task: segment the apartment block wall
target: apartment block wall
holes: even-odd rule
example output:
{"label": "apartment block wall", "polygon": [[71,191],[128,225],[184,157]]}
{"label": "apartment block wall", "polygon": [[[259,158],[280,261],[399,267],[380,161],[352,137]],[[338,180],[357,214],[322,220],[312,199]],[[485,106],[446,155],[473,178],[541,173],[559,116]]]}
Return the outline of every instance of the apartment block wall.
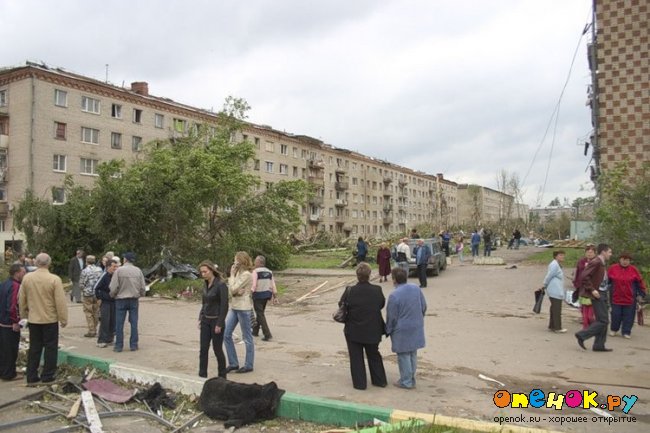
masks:
{"label": "apartment block wall", "polygon": [[[28,188],[33,189],[37,196],[55,201],[63,198],[59,194],[66,175],[71,175],[77,184],[91,187],[95,180],[94,165],[81,167],[81,160],[100,163],[114,159],[131,162],[141,154],[132,148],[132,137],[141,137],[143,143],[182,135],[195,124],[213,125],[218,121],[215,114],[149,95],[147,87],[133,85],[130,89],[113,86],[85,77],[34,65],[19,68],[0,70],[0,92],[4,91],[6,105],[0,107],[0,120],[8,124],[8,134],[0,137],[6,146],[8,171],[4,186],[5,196],[0,198],[0,241],[20,238],[20,233],[13,233],[10,209],[2,216],[2,202],[9,209],[21,199]],[[286,133],[262,125],[248,124],[235,140],[248,140],[256,146],[256,156],[248,168],[261,179],[260,190],[280,180],[303,179],[316,187],[317,195],[302,207],[304,222],[302,230],[307,234],[322,230],[342,233],[351,236],[371,236],[394,232],[404,232],[417,225],[427,224],[433,232],[457,224],[459,202],[456,183],[443,178],[441,174],[434,176],[326,144],[314,138]],[[121,146],[117,149],[112,144],[111,133],[121,134]],[[81,105],[84,97],[96,100],[98,105]],[[97,131],[97,141],[93,143],[95,136],[82,133],[82,128]],[[140,121],[133,120],[134,110],[140,110]],[[114,104],[120,107],[120,117],[113,109]],[[61,92],[65,92],[65,103],[61,103]]]}
{"label": "apartment block wall", "polygon": [[618,162],[627,159],[630,167],[629,174],[631,180],[640,169],[643,162],[650,161],[650,4],[645,0],[597,0],[593,2],[596,9],[597,43],[596,49],[597,57],[597,82],[599,111],[598,120],[598,147],[595,151],[600,162],[600,170],[605,171],[612,168]]}

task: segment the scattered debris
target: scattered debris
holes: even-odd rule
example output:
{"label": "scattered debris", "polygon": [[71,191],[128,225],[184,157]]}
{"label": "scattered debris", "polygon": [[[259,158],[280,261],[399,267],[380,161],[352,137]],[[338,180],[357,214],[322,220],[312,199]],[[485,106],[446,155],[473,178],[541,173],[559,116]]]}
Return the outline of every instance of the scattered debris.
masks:
{"label": "scattered debris", "polygon": [[473,259],[473,264],[476,265],[504,265],[505,263],[504,259],[500,257],[492,256],[488,257],[477,257]]}
{"label": "scattered debris", "polygon": [[82,386],[93,394],[111,402],[120,403],[124,403],[130,400],[135,394],[135,392],[119,386],[115,384],[111,381],[106,379],[93,379],[83,383]]}
{"label": "scattered debris", "polygon": [[328,281],[326,281],[324,282],[315,288],[311,290],[306,294],[300,297],[294,301],[289,304],[291,304],[298,303],[312,295],[317,291],[328,283]]}
{"label": "scattered debris", "polygon": [[136,399],[145,403],[152,411],[157,412],[163,407],[166,407],[171,409],[175,409],[176,405],[174,397],[163,388],[159,382],[156,382],[148,389],[138,392],[135,396]]}
{"label": "scattered debris", "polygon": [[517,269],[517,265],[512,264],[514,265],[508,266],[504,269]]}
{"label": "scattered debris", "polygon": [[507,386],[503,383],[495,379],[489,377],[482,374],[478,374],[478,376],[480,379],[496,383],[503,387]]}
{"label": "scattered debris", "polygon": [[102,424],[93,399],[91,391],[83,391],[81,394],[81,398],[84,408],[86,418],[90,425],[90,429],[91,433],[103,433]]}

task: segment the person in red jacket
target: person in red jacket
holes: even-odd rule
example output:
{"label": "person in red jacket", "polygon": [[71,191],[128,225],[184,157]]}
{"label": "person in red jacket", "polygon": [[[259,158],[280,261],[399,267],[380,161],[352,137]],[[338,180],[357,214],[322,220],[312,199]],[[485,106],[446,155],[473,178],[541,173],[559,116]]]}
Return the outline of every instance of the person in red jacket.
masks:
{"label": "person in red jacket", "polygon": [[619,263],[612,265],[608,270],[608,277],[612,284],[611,299],[611,321],[610,336],[615,336],[618,332],[622,324],[622,336],[625,338],[631,338],[631,330],[633,326],[636,310],[637,296],[645,296],[647,290],[640,273],[636,267],[631,264],[632,256],[628,253],[622,253],[619,259]]}
{"label": "person in red jacket", "polygon": [[[573,285],[577,292],[580,290],[580,285],[583,271],[587,265],[596,255],[595,245],[589,243],[585,248],[585,256],[577,262],[576,269],[574,274]],[[583,329],[587,329],[591,323],[595,322],[595,318],[590,297],[579,296],[578,300],[580,307],[582,318]]]}

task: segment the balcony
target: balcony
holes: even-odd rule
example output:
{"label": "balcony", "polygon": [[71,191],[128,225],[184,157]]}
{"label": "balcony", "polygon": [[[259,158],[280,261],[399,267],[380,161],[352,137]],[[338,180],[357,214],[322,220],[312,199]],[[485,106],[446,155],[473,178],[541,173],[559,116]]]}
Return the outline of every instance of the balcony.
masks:
{"label": "balcony", "polygon": [[9,137],[8,135],[0,134],[0,148],[7,148],[9,143]]}
{"label": "balcony", "polygon": [[386,197],[391,197],[393,196],[393,192],[389,190],[384,190],[383,192],[383,196]]}
{"label": "balcony", "polygon": [[393,180],[392,177],[388,176],[384,176],[383,178],[383,182],[386,184],[388,184],[392,183]]}
{"label": "balcony", "polygon": [[339,181],[335,182],[335,189],[338,191],[348,190],[349,186],[348,182],[344,181]]}
{"label": "balcony", "polygon": [[348,206],[348,204],[347,200],[343,199],[336,199],[335,206],[338,207],[344,207]]}
{"label": "balcony", "polygon": [[407,207],[406,205],[400,204],[397,208],[399,212],[405,212]]}
{"label": "balcony", "polygon": [[8,216],[9,212],[9,206],[8,202],[4,201],[5,202],[0,202],[0,217],[2,217],[3,218]]}
{"label": "balcony", "polygon": [[323,176],[309,175],[307,178],[308,183],[319,186],[324,187],[324,178]]}
{"label": "balcony", "polygon": [[398,182],[398,184],[400,188],[404,188],[407,184],[408,186],[408,181],[404,180],[405,179],[400,179]]}
{"label": "balcony", "polygon": [[308,163],[309,168],[316,169],[324,169],[325,167],[325,162],[319,159],[310,159],[309,158]]}
{"label": "balcony", "polygon": [[343,174],[347,172],[346,168],[343,166],[336,165],[338,166],[335,168],[335,172],[337,173],[341,173]]}
{"label": "balcony", "polygon": [[324,203],[324,201],[323,197],[319,196],[314,196],[309,199],[309,204],[316,207],[322,207]]}
{"label": "balcony", "polygon": [[335,216],[335,222],[338,223],[344,223],[347,219],[347,217],[345,215],[341,214]]}
{"label": "balcony", "polygon": [[344,224],[342,228],[343,231],[346,232],[351,232],[352,230],[352,229],[351,225],[347,224]]}
{"label": "balcony", "polygon": [[391,216],[384,216],[382,220],[383,222],[383,224],[388,225],[393,223],[393,217]]}
{"label": "balcony", "polygon": [[391,204],[387,204],[383,206],[383,211],[386,213],[391,212],[393,209],[393,205]]}
{"label": "balcony", "polygon": [[323,217],[319,214],[310,214],[308,218],[309,223],[313,224],[317,224],[323,220]]}

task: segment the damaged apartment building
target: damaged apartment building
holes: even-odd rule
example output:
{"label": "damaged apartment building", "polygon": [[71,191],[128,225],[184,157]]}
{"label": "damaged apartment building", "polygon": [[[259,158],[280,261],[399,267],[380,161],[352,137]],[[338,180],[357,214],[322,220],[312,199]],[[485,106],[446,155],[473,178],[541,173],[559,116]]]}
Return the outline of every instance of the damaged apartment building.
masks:
{"label": "damaged apartment building", "polygon": [[[27,62],[25,66],[0,68],[0,250],[11,246],[15,252],[23,249],[21,235],[13,230],[12,211],[28,189],[55,203],[65,203],[64,177],[70,174],[76,184],[91,187],[95,181],[99,164],[112,159],[134,161],[147,142],[182,136],[197,124],[214,125],[218,121],[215,113],[151,95],[146,82],[133,82],[130,87],[121,87],[45,65]],[[352,236],[378,236],[386,233],[405,232],[415,225],[426,223],[434,227],[449,227],[458,224],[457,184],[444,178],[442,174],[431,175],[324,143],[318,139],[279,131],[267,126],[247,123],[237,140],[248,140],[255,145],[256,155],[248,168],[260,177],[262,189],[278,181],[302,179],[316,187],[317,194],[302,205],[303,233],[308,234],[321,230]]]}

